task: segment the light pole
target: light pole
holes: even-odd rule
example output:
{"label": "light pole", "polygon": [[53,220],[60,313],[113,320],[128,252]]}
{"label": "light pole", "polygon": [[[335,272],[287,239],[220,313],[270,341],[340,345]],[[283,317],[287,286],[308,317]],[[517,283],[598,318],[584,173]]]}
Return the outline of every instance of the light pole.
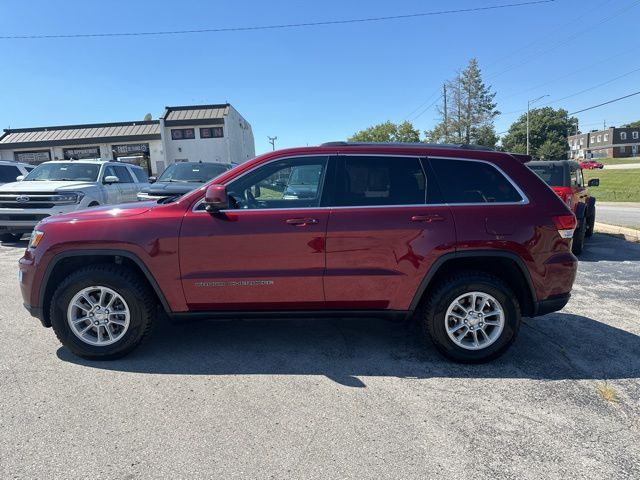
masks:
{"label": "light pole", "polygon": [[529,124],[529,120],[530,106],[536,102],[550,95],[546,94],[532,100],[528,100],[527,103],[526,129],[526,154],[529,155],[530,149],[530,145]]}
{"label": "light pole", "polygon": [[277,140],[277,136],[273,137],[268,136],[269,143],[272,145],[272,149],[275,150],[275,141]]}

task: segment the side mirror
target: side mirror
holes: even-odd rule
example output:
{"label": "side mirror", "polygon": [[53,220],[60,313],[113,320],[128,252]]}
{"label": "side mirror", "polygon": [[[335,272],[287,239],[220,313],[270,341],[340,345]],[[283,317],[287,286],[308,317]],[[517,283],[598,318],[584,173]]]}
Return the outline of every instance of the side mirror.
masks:
{"label": "side mirror", "polygon": [[16,177],[16,181],[19,182],[23,181],[24,177],[24,175],[20,175]]}
{"label": "side mirror", "polygon": [[229,201],[226,189],[227,188],[223,185],[214,184],[209,186],[206,191],[204,201],[206,211],[211,212],[217,212],[221,210],[229,209]]}
{"label": "side mirror", "polygon": [[588,187],[598,187],[599,185],[599,179],[590,179],[588,182]]}
{"label": "side mirror", "polygon": [[152,176],[148,177],[148,182],[151,183],[155,183],[157,181],[157,177],[155,176]]}
{"label": "side mirror", "polygon": [[108,176],[104,177],[104,182],[106,184],[110,184],[117,183],[119,182],[119,178],[116,176]]}

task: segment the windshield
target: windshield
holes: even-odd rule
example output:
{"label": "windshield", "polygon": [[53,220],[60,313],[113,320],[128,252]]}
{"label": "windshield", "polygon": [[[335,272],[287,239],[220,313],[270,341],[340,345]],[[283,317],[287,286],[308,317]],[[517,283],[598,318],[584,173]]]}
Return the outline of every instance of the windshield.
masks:
{"label": "windshield", "polygon": [[158,179],[159,182],[185,182],[204,183],[214,178],[228,170],[226,165],[210,163],[177,163],[169,166],[161,175]]}
{"label": "windshield", "polygon": [[551,186],[565,186],[564,175],[564,170],[561,166],[551,165],[534,165],[528,167],[535,173],[544,181]]}
{"label": "windshield", "polygon": [[84,181],[93,182],[97,181],[100,168],[100,164],[61,162],[54,163],[45,163],[38,166],[34,169],[25,177],[24,181]]}

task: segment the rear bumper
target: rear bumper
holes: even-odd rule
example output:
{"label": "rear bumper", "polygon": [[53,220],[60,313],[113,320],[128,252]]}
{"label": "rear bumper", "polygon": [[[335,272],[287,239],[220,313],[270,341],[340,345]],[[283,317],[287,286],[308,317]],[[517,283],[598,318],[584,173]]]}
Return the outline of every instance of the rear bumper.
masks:
{"label": "rear bumper", "polygon": [[557,295],[537,302],[535,316],[541,316],[550,313],[558,311],[564,308],[568,302],[570,298],[570,293],[565,293],[567,294]]}

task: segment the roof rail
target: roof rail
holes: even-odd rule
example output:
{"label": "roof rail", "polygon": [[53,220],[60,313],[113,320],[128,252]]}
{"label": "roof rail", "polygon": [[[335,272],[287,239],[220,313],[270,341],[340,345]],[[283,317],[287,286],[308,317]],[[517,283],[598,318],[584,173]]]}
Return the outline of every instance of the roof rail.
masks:
{"label": "roof rail", "polygon": [[456,144],[434,143],[412,142],[402,143],[404,142],[358,142],[336,141],[331,142],[326,142],[321,144],[321,146],[377,146],[400,147],[431,148],[454,149],[474,150],[485,151],[495,151],[494,148],[484,146],[467,144]]}

